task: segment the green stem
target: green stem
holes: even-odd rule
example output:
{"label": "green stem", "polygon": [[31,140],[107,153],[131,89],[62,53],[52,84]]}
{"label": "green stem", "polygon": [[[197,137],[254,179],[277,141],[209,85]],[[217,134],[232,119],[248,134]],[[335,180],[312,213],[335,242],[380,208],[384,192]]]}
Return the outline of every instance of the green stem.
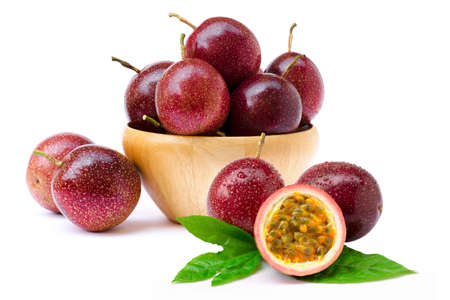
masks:
{"label": "green stem", "polygon": [[197,27],[191,23],[186,19],[175,13],[169,13],[169,17],[176,17],[180,21],[186,24],[192,28],[194,30],[196,30]]}
{"label": "green stem", "polygon": [[140,70],[137,68],[133,66],[129,63],[113,56],[112,57],[112,61],[115,61],[120,63],[121,65],[134,71],[137,73],[140,73]]}
{"label": "green stem", "polygon": [[143,120],[147,121],[151,123],[156,127],[161,127],[161,126],[160,122],[157,121],[153,118],[149,116],[145,115],[143,115]]}
{"label": "green stem", "polygon": [[298,61],[299,59],[304,58],[305,58],[305,55],[301,54],[300,54],[296,56],[293,61],[289,64],[287,68],[280,77],[285,78],[287,75]]}
{"label": "green stem", "polygon": [[260,136],[259,142],[258,143],[258,147],[256,155],[256,158],[260,158],[261,153],[263,145],[264,145],[265,139],[266,136],[264,132],[262,132]]}
{"label": "green stem", "polygon": [[186,50],[184,42],[185,36],[185,35],[183,32],[180,37],[180,41],[181,55],[182,59],[184,59],[186,55]]}
{"label": "green stem", "polygon": [[43,157],[47,159],[51,162],[58,166],[59,167],[61,167],[63,163],[62,161],[58,160],[52,156],[46,153],[39,150],[34,150],[33,153],[34,155],[38,155]]}

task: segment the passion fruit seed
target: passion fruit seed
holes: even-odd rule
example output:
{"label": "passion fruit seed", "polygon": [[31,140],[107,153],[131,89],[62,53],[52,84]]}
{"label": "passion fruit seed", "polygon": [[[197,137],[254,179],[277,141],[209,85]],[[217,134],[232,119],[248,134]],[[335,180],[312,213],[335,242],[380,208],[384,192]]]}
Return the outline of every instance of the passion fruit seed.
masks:
{"label": "passion fruit seed", "polygon": [[269,250],[277,258],[292,263],[300,263],[319,260],[332,248],[336,232],[332,215],[328,213],[321,201],[312,196],[296,192],[286,198],[273,213],[271,217],[268,221],[265,230],[265,240]]}

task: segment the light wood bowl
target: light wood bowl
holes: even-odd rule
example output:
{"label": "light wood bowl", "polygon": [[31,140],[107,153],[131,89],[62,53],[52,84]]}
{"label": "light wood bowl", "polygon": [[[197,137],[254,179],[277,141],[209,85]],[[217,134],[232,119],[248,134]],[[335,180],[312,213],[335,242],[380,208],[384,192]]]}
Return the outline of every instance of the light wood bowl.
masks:
{"label": "light wood bowl", "polygon": [[[191,215],[206,215],[206,202],[209,188],[214,178],[223,167],[234,160],[255,155],[258,146],[259,136],[241,137],[197,136],[182,136],[141,131],[127,126],[123,136],[123,146],[126,156],[133,161],[140,171],[145,189],[161,210],[169,219],[176,222],[176,218]],[[286,185],[295,183],[302,173],[308,166],[318,147],[318,131],[313,127],[304,131],[287,134],[266,136],[265,143],[262,150],[261,158],[273,164],[283,177]]]}

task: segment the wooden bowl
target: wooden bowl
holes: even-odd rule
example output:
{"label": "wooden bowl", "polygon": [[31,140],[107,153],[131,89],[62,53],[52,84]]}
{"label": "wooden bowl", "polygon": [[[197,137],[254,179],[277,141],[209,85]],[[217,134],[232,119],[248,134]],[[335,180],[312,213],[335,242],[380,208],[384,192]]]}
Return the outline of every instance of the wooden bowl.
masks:
{"label": "wooden bowl", "polygon": [[[134,129],[127,125],[123,137],[123,145],[125,153],[135,164],[141,173],[145,189],[161,210],[169,219],[176,222],[177,217],[193,215],[206,215],[206,202],[209,188],[214,178],[223,167],[234,160],[255,155],[259,140],[259,136],[241,137],[197,136],[182,136],[149,132]],[[308,166],[318,147],[318,132],[314,126],[307,130],[288,134],[266,136],[265,143],[262,150],[261,158],[273,164],[282,176],[286,184],[293,184]]]}

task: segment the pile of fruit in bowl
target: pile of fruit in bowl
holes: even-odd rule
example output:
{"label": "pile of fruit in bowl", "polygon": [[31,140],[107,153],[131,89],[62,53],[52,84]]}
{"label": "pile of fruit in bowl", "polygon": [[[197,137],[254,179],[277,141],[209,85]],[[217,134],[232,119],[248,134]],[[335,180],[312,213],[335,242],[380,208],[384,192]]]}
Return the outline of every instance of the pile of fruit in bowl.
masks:
{"label": "pile of fruit in bowl", "polygon": [[112,58],[135,73],[125,92],[125,105],[130,122],[123,136],[124,153],[140,168],[146,190],[169,219],[176,221],[177,217],[207,213],[205,202],[208,188],[216,174],[228,163],[255,153],[259,135],[263,132],[268,135],[264,151],[264,158],[279,169],[287,183],[294,183],[300,172],[305,170],[316,151],[318,143],[317,128],[310,124],[320,109],[323,101],[323,84],[321,75],[312,61],[303,54],[291,51],[293,25],[289,33],[288,51],[273,60],[264,73],[260,70],[261,49],[255,36],[244,24],[229,18],[210,18],[197,27],[178,15],[170,14],[192,27],[193,31],[184,43],[185,35],[181,35],[180,46],[182,60],[178,62],[164,61],[152,63],[141,70],[118,58]]}
{"label": "pile of fruit in bowl", "polygon": [[[347,247],[343,244],[363,237],[373,228],[381,214],[383,205],[380,189],[374,177],[365,170],[353,164],[342,162],[326,162],[307,169],[317,148],[318,140],[317,128],[311,123],[321,108],[324,95],[323,81],[317,67],[306,55],[291,51],[294,23],[289,30],[288,51],[275,58],[265,70],[261,71],[261,49],[255,36],[245,25],[233,19],[222,17],[209,18],[197,27],[179,15],[171,13],[169,17],[175,17],[193,29],[185,44],[185,33],[180,38],[181,60],[156,62],[140,69],[116,57],[111,59],[136,72],[125,91],[125,107],[129,122],[123,135],[124,155],[112,149],[96,145],[86,137],[70,133],[57,134],[46,139],[35,148],[27,169],[27,183],[33,197],[44,207],[57,213],[61,213],[76,225],[88,231],[105,231],[121,223],[131,214],[137,204],[141,190],[141,178],[147,191],[161,210],[170,220],[180,223],[200,239],[224,246],[224,251],[196,257],[175,277],[175,282],[203,280],[215,276],[212,284],[221,284],[250,274],[256,269],[262,256],[273,268],[289,275],[306,276],[336,268],[335,261],[350,256],[368,259],[362,254]],[[412,272],[389,260],[391,269],[376,274],[368,272],[366,280],[384,279]],[[196,264],[196,275],[189,264],[194,264],[201,259],[204,264]],[[355,280],[364,281],[359,273]],[[340,273],[333,269],[332,276]]]}

